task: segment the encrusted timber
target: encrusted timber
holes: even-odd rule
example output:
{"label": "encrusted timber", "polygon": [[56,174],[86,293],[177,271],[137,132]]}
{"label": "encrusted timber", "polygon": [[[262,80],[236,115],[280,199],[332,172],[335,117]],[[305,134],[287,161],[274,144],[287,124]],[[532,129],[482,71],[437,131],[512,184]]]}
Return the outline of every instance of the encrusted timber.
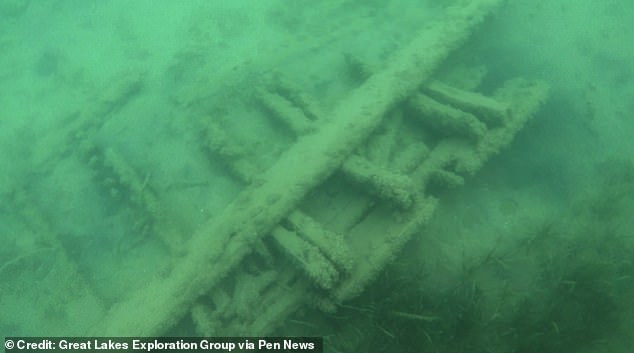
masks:
{"label": "encrusted timber", "polygon": [[[510,111],[509,104],[481,94],[458,89],[437,81],[425,85],[419,92],[408,99],[409,106],[416,112],[415,117],[448,136],[457,137],[464,137],[473,142],[488,138],[488,130],[502,127],[509,118]],[[411,177],[381,167],[376,163],[358,155],[351,155],[343,164],[340,170],[349,181],[363,187],[367,192],[397,205],[402,209],[407,209],[412,206],[416,188]],[[306,108],[310,106],[313,110],[316,104],[305,104],[306,99],[300,90],[283,82],[279,84],[274,83],[266,90],[259,90],[255,97],[263,107],[298,137],[314,131],[319,121],[324,121],[317,115]],[[464,182],[463,178],[455,173],[439,168],[431,173],[434,179],[448,186],[460,185]],[[389,146],[375,148],[380,151],[390,151]],[[422,151],[425,155],[428,151]]]}
{"label": "encrusted timber", "polygon": [[[92,102],[77,112],[76,117],[65,126],[64,134],[54,130],[45,139],[48,148],[40,148],[50,154],[41,160],[50,164],[50,161],[58,162],[60,158],[65,158],[66,152],[70,149],[97,174],[98,180],[108,195],[116,199],[123,199],[122,190],[129,196],[125,201],[133,208],[138,209],[143,215],[136,225],[135,231],[140,232],[148,231],[148,225],[164,219],[157,196],[150,188],[148,175],[141,176],[125,158],[112,148],[101,149],[95,142],[97,133],[113,114],[122,109],[140,92],[143,86],[143,75],[136,72],[132,73],[126,72],[113,81],[103,92],[96,102]],[[178,239],[164,225],[152,227],[154,231],[172,251],[176,252],[179,247]]]}
{"label": "encrusted timber", "polygon": [[74,152],[93,170],[108,195],[114,199],[119,199],[129,204],[131,208],[138,210],[141,215],[136,224],[134,231],[140,233],[148,232],[151,226],[153,232],[175,253],[180,251],[180,238],[164,223],[165,215],[160,204],[159,198],[149,184],[149,175],[141,175],[122,155],[112,148],[102,148],[95,143],[97,133],[112,114],[124,108],[141,90],[143,86],[143,75],[138,73],[126,73],[109,86],[96,103],[81,111],[76,119],[67,127],[69,132],[66,136],[65,146],[75,148]]}
{"label": "encrusted timber", "polygon": [[[189,253],[177,264],[166,278],[152,281],[120,302],[113,305],[99,324],[87,329],[86,335],[158,335],[174,325],[189,311],[195,300],[210,290],[251,251],[251,246],[267,233],[295,208],[308,192],[328,178],[377,126],[388,109],[411,94],[435,69],[446,56],[466,39],[470,32],[500,2],[496,0],[483,0],[462,3],[452,6],[441,19],[426,25],[409,45],[396,54],[385,69],[369,78],[332,112],[332,118],[316,132],[302,137],[288,150],[262,176],[262,182],[250,185],[216,217],[195,232],[188,244]],[[300,163],[304,168],[295,168]],[[312,156],[308,162],[305,156]]]}
{"label": "encrusted timber", "polygon": [[296,232],[319,249],[333,264],[338,271],[346,273],[350,271],[352,266],[352,262],[350,256],[350,251],[344,241],[342,234],[329,231],[324,228],[315,220],[301,211],[293,210],[288,216],[284,222],[284,226],[288,229]]}
{"label": "encrusted timber", "polygon": [[330,289],[339,279],[339,273],[327,258],[316,248],[311,244],[300,237],[294,232],[288,230],[283,227],[275,227],[272,232],[272,236],[281,246],[285,251],[316,284],[323,288]]}
{"label": "encrusted timber", "polygon": [[530,81],[522,79],[515,79],[506,82],[501,88],[496,91],[492,98],[498,101],[508,103],[508,115],[505,123],[498,127],[489,129],[477,143],[473,144],[457,139],[446,139],[440,142],[431,152],[429,158],[422,163],[414,173],[416,180],[421,180],[425,189],[431,181],[435,181],[439,178],[447,178],[443,182],[451,184],[465,175],[470,175],[479,170],[489,157],[497,153],[512,141],[515,135],[534,114],[547,97],[548,93],[548,87],[545,83],[538,81]]}
{"label": "encrusted timber", "polygon": [[[340,170],[349,181],[362,187],[369,193],[394,204],[404,209],[410,208],[414,200],[413,189],[413,181],[405,175],[381,167],[369,160],[357,154],[353,154],[343,162]],[[298,137],[315,131],[319,123],[327,120],[322,118],[315,121],[308,117],[318,118],[316,114],[306,110],[306,105],[297,105],[292,97],[303,96],[299,91],[282,90],[291,99],[274,92],[261,90],[257,95],[257,99],[273,117],[281,122],[293,133]]]}
{"label": "encrusted timber", "polygon": [[464,136],[473,141],[479,140],[486,134],[488,129],[502,126],[508,118],[510,112],[508,104],[484,95],[455,88],[438,81],[434,81],[424,86],[419,93],[415,94],[408,102],[410,107],[416,112],[415,117],[439,131],[449,136]]}
{"label": "encrusted timber", "polygon": [[285,97],[277,93],[266,90],[261,90],[256,94],[257,99],[261,106],[290,130],[290,131],[299,136],[314,132],[318,125],[307,116],[307,112]]}
{"label": "encrusted timber", "polygon": [[[140,175],[135,168],[127,162],[125,158],[113,149],[109,148],[104,151],[103,160],[103,166],[111,171],[121,185],[125,187],[129,194],[129,201],[132,207],[137,207],[145,220],[140,219],[138,224],[136,224],[136,231],[140,233],[144,233],[149,231],[160,239],[170,250],[174,254],[179,254],[183,251],[182,240],[182,236],[174,227],[170,225],[167,213],[161,205],[158,196],[149,184],[150,175]],[[141,236],[144,234],[139,234],[136,236]]]}
{"label": "encrusted timber", "polygon": [[[467,150],[491,138],[491,131],[501,130],[509,121],[511,112],[508,102],[503,102],[492,97],[488,97],[474,92],[470,92],[451,87],[443,83],[435,81],[425,86],[407,101],[414,113],[410,115],[448,137],[441,141],[439,145],[463,145]],[[431,181],[446,187],[458,186],[464,183],[463,176],[452,169],[448,160],[438,164],[438,153],[442,148],[437,150],[433,158],[426,162],[429,165],[437,164],[437,168],[431,168],[423,178],[426,185]],[[473,172],[477,169],[473,167]]]}
{"label": "encrusted timber", "polygon": [[[314,291],[314,286],[304,279],[292,268],[284,267],[273,270],[266,270],[254,275],[245,276],[241,274],[231,275],[236,278],[235,285],[232,291],[228,291],[225,286],[218,286],[192,307],[191,314],[198,334],[203,336],[226,335],[264,335],[269,334],[282,322],[295,312],[298,308],[310,301],[311,292]],[[211,298],[210,304],[207,298]]]}
{"label": "encrusted timber", "polygon": [[[471,143],[467,143],[462,139],[446,139],[440,142],[430,153],[427,159],[414,172],[415,179],[424,181],[420,187],[419,192],[424,194],[429,180],[438,175],[438,171],[444,171],[453,178],[472,173],[481,168],[488,158],[510,143],[515,135],[534,114],[547,97],[548,87],[545,83],[520,79],[515,79],[507,82],[494,94],[493,99],[508,103],[509,108],[508,117],[503,125],[490,129],[475,146]],[[397,224],[388,232],[388,236],[383,239],[381,244],[376,246],[375,251],[367,264],[358,270],[352,271],[350,277],[341,282],[339,286],[328,292],[328,297],[320,298],[318,303],[323,310],[335,310],[337,305],[358,295],[376,276],[383,267],[410,236],[420,229],[420,225],[428,220],[436,206],[436,200],[429,197],[426,201],[417,203],[418,209],[410,210],[404,219],[409,220],[403,224]]]}
{"label": "encrusted timber", "polygon": [[227,165],[234,177],[245,183],[251,183],[254,176],[258,175],[258,169],[253,162],[249,152],[235,140],[231,138],[221,126],[211,121],[206,120],[203,127],[206,131],[205,138],[205,146],[210,152],[216,155]]}
{"label": "encrusted timber", "polygon": [[167,221],[166,213],[160,203],[158,196],[149,184],[150,175],[141,175],[122,155],[112,148],[101,148],[88,139],[81,141],[83,157],[96,176],[97,180],[106,191],[109,197],[126,204],[135,213],[136,221],[132,228],[136,236],[141,237],[150,232],[156,236],[175,254],[182,252],[182,238],[179,237],[179,233],[170,227]]}
{"label": "encrusted timber", "polygon": [[279,225],[274,228],[272,232],[273,237],[309,277],[315,284],[324,289],[330,289],[341,279],[342,274],[346,274],[351,270],[352,262],[349,250],[343,239],[343,235],[329,231],[309,216],[299,211],[295,210]]}
{"label": "encrusted timber", "polygon": [[[293,210],[282,222],[272,229],[271,233],[275,241],[302,271],[307,274],[314,283],[323,288],[330,289],[343,273],[350,269],[351,263],[349,252],[341,234],[336,234],[325,229],[309,216],[298,210]],[[218,154],[238,178],[247,183],[255,178],[254,166],[246,162],[248,158],[242,158],[246,153],[239,145],[226,136],[225,132],[218,126],[209,123],[212,134],[208,136],[207,147],[213,146],[213,151]]]}
{"label": "encrusted timber", "polygon": [[363,258],[363,263],[355,268],[347,279],[339,283],[337,287],[328,292],[326,296],[315,298],[317,306],[324,311],[331,312],[335,311],[338,305],[359,295],[378,275],[384,269],[385,265],[391,262],[403,248],[408,240],[430,219],[438,204],[435,198],[429,197],[423,200],[419,200],[412,209],[406,211],[402,216],[403,221],[394,223],[385,233],[378,236],[364,234],[364,236],[372,237],[378,241],[374,243],[371,256]]}
{"label": "encrusted timber", "polygon": [[[275,283],[283,281],[277,271],[269,270],[254,274],[242,272],[232,276],[233,287],[231,291],[222,286],[216,287],[202,300],[191,307],[191,315],[199,334],[203,335],[236,334],[249,334],[248,330],[244,332],[243,327],[253,322],[257,313],[263,306],[272,304],[268,299],[268,295]],[[210,297],[213,307],[208,302]]]}
{"label": "encrusted timber", "polygon": [[[295,272],[287,268],[277,269],[277,279],[264,290],[264,286],[254,287],[248,294],[243,290],[236,296],[258,298],[249,305],[245,306],[237,299],[230,297],[219,288],[213,290],[216,294],[211,295],[215,308],[211,309],[207,304],[197,304],[192,310],[192,316],[200,335],[229,334],[256,334],[263,335],[270,334],[277,325],[285,320],[299,308],[306,305],[317,305],[324,310],[335,310],[335,303],[328,297],[322,296],[330,291],[316,293],[313,285],[296,277]],[[344,280],[336,283],[336,294],[344,289],[353,289],[358,292],[369,282],[374,279],[383,268],[398,252],[414,232],[430,218],[437,204],[434,199],[429,199],[422,203],[418,203],[416,208],[409,211],[403,216],[407,220],[396,224],[387,232],[387,236],[381,236],[371,256],[363,258],[363,266],[352,268]],[[249,313],[237,314],[235,307],[250,308]]]}
{"label": "encrusted timber", "polygon": [[476,141],[481,138],[486,132],[487,128],[485,124],[472,114],[442,103],[424,94],[418,93],[409,100],[409,106],[417,113],[413,115],[426,124],[448,136],[463,136]]}
{"label": "encrusted timber", "polygon": [[463,111],[476,115],[487,127],[492,128],[501,126],[506,120],[510,112],[510,105],[506,102],[502,102],[494,98],[489,97],[473,92],[466,91],[450,86],[438,81],[434,81],[422,88],[424,94],[436,100],[452,106]]}
{"label": "encrusted timber", "polygon": [[315,100],[300,87],[284,77],[280,74],[278,74],[267,84],[266,91],[279,95],[289,102],[292,105],[300,109],[305,116],[310,121],[315,121],[319,119],[323,119],[326,115],[321,108],[319,103]]}

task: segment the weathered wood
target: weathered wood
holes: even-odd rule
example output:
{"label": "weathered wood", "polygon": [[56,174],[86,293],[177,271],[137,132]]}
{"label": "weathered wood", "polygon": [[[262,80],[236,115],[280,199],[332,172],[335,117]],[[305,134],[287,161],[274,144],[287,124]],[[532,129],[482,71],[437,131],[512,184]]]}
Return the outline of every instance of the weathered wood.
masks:
{"label": "weathered wood", "polygon": [[475,93],[458,89],[447,85],[441,82],[435,81],[425,86],[424,91],[430,96],[458,108],[477,115],[487,126],[492,127],[500,126],[507,118],[509,114],[509,105],[491,98]]}
{"label": "weathered wood", "polygon": [[415,110],[414,116],[423,122],[446,136],[464,136],[474,140],[481,138],[486,132],[486,125],[480,121],[472,114],[442,103],[424,94],[416,94],[409,102],[411,108]]}

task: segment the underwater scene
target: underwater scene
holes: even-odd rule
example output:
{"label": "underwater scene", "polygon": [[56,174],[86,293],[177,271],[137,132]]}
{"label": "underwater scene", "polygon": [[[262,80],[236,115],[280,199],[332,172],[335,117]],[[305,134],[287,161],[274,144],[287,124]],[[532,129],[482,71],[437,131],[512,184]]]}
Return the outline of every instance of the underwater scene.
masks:
{"label": "underwater scene", "polygon": [[323,337],[323,352],[631,353],[634,342],[634,49],[631,37],[634,3],[626,0],[215,0],[0,0],[0,336],[163,337]]}

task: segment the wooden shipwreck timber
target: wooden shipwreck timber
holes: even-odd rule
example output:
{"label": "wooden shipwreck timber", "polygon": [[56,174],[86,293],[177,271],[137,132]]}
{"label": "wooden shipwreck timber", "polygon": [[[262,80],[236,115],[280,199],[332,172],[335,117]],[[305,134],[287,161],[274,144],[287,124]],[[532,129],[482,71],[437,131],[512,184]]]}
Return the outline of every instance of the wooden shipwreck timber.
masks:
{"label": "wooden shipwreck timber", "polygon": [[[16,218],[47,239],[43,252],[54,252],[56,275],[66,289],[51,294],[57,301],[52,310],[64,312],[60,331],[99,336],[167,334],[184,321],[192,322],[200,335],[258,335],[270,333],[291,314],[306,306],[334,312],[340,304],[360,294],[433,215],[439,190],[461,185],[465,178],[479,170],[489,157],[509,144],[546,98],[548,88],[542,83],[519,79],[509,80],[489,96],[444,82],[433,74],[452,51],[460,47],[475,27],[497,6],[498,0],[460,1],[435,22],[424,24],[410,42],[392,54],[383,67],[364,72],[358,84],[330,108],[283,74],[272,74],[242,92],[238,98],[253,115],[252,125],[284,132],[280,140],[245,141],[231,124],[231,106],[221,111],[206,108],[202,94],[178,97],[186,115],[195,116],[185,125],[188,154],[175,158],[192,159],[221,173],[235,193],[230,202],[213,212],[192,216],[177,210],[179,189],[205,188],[213,192],[214,182],[203,179],[162,185],[150,160],[141,162],[125,149],[98,139],[103,130],[115,130],[122,122],[111,121],[118,112],[129,108],[145,86],[144,75],[127,75],[89,107],[78,112],[64,128],[67,133],[49,138],[49,148],[39,165],[49,171],[66,166],[68,158],[80,162],[101,190],[100,197],[116,200],[131,220],[121,223],[144,242],[160,243],[160,266],[151,268],[148,275],[119,291],[104,296],[92,273],[76,262],[76,252],[30,190],[24,186],[11,196]],[[121,266],[135,266],[133,262],[122,261]]]}

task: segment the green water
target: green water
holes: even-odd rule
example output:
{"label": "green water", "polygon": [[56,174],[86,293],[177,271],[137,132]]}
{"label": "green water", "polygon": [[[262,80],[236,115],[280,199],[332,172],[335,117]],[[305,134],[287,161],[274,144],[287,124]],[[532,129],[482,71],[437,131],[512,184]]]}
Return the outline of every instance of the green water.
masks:
{"label": "green water", "polygon": [[[166,280],[187,255],[181,247],[209,220],[215,220],[250,181],[219,157],[208,154],[210,121],[226,130],[234,142],[258,161],[246,167],[252,175],[259,176],[296,142],[288,127],[265,119],[255,96],[272,81],[287,82],[317,103],[322,120],[372,74],[388,66],[393,55],[408,44],[425,25],[439,18],[454,1],[358,0],[290,1],[158,1],[0,0],[0,336],[37,336],[83,334],[100,322],[108,310],[148,283]],[[402,254],[360,296],[343,304],[335,313],[322,313],[308,306],[279,323],[271,333],[325,336],[326,351],[509,352],[628,352],[634,340],[631,329],[634,325],[634,224],[630,216],[634,210],[634,102],[634,46],[630,42],[634,5],[626,1],[548,0],[510,0],[501,5],[439,69],[439,77],[490,96],[504,81],[517,77],[543,81],[550,85],[549,99],[516,136],[512,144],[494,156],[462,186],[438,191],[439,208]],[[187,312],[162,334],[199,335]],[[241,153],[224,150],[233,159]]]}

